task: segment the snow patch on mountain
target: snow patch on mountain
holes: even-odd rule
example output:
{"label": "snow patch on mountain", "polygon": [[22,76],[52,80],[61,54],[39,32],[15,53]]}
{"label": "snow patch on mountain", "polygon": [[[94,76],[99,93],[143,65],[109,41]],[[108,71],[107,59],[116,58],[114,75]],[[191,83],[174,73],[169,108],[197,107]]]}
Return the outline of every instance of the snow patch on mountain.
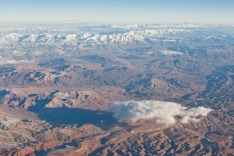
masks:
{"label": "snow patch on mountain", "polygon": [[165,55],[184,55],[182,54],[184,53],[175,51],[169,50],[163,50],[159,51],[159,52]]}

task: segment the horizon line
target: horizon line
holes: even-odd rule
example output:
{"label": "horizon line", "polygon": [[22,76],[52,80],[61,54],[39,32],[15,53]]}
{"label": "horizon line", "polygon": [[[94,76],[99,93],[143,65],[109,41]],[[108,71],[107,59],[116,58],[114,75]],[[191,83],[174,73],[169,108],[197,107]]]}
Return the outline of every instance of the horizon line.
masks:
{"label": "horizon line", "polygon": [[234,23],[213,23],[195,22],[157,22],[147,23],[149,22],[141,23],[123,23],[115,22],[117,23],[100,22],[0,22],[0,26],[11,26],[24,25],[53,25],[57,24],[62,25],[73,25],[71,24],[78,25],[152,25],[169,24],[186,24],[203,25],[211,25],[228,26],[234,26]]}

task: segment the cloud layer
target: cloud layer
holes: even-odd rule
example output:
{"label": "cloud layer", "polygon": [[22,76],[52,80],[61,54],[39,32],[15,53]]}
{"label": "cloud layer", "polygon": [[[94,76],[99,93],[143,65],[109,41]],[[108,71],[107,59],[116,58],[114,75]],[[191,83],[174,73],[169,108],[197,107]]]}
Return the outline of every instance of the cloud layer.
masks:
{"label": "cloud layer", "polygon": [[113,112],[113,116],[117,119],[121,121],[128,120],[130,120],[134,122],[141,120],[154,120],[155,122],[160,124],[171,125],[175,124],[177,120],[182,123],[197,122],[199,121],[199,117],[203,116],[207,116],[208,113],[212,111],[212,109],[207,108],[203,107],[191,108],[190,109],[179,104],[170,102],[156,101],[124,101],[120,102],[114,102],[112,106],[108,111]]}

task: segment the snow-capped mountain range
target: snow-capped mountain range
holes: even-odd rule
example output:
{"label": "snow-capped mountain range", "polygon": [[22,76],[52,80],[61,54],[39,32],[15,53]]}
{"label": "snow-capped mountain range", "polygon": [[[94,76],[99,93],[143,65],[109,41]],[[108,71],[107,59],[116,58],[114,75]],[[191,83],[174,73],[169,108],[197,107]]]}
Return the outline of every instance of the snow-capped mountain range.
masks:
{"label": "snow-capped mountain range", "polygon": [[[144,52],[151,54],[151,50],[159,52],[165,55],[181,55],[183,52],[166,49],[179,43],[188,42],[195,42],[199,41],[210,42],[224,42],[225,38],[233,38],[233,34],[222,31],[216,31],[215,29],[220,26],[213,25],[183,24],[165,24],[143,25],[138,25],[133,25],[61,25],[57,26],[53,25],[47,26],[46,25],[34,26],[6,27],[0,27],[0,63],[9,63],[22,62],[30,60],[31,61],[45,55],[54,56],[53,52],[57,55],[64,54],[71,56],[75,56],[77,53],[91,49],[97,51],[128,51],[135,48],[135,51]],[[144,50],[145,47],[150,50]]]}
{"label": "snow-capped mountain range", "polygon": [[91,43],[95,45],[111,45],[116,44],[137,43],[141,42],[143,43],[149,41],[154,41],[156,38],[166,34],[172,34],[182,32],[187,32],[194,31],[194,28],[200,28],[202,25],[194,25],[189,24],[185,25],[124,25],[114,25],[86,27],[82,26],[75,30],[73,28],[72,33],[67,30],[59,30],[55,33],[54,29],[50,30],[49,28],[42,28],[38,29],[28,28],[29,29],[23,28],[1,29],[0,45],[12,44],[16,43],[21,44],[35,43],[66,44],[89,44]]}
{"label": "snow-capped mountain range", "polygon": [[42,44],[54,44],[59,45],[63,44],[82,45],[83,48],[87,45],[95,46],[96,45],[100,46],[105,45],[109,45],[133,43],[151,43],[158,40],[162,38],[170,38],[171,41],[175,40],[172,34],[185,33],[197,31],[202,28],[206,28],[206,25],[183,24],[179,24],[171,25],[162,24],[160,25],[115,25],[93,26],[81,26],[69,28],[65,27],[60,28],[48,27],[41,27],[33,28],[35,27],[27,28],[22,27],[16,28],[15,27],[9,28],[0,28],[0,46],[6,45],[19,44],[33,44],[37,43]]}

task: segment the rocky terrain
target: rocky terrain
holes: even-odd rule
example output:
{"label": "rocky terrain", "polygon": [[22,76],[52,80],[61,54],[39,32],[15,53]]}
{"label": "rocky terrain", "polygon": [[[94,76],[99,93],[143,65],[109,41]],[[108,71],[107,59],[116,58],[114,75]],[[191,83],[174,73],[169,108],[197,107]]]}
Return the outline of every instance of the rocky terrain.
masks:
{"label": "rocky terrain", "polygon": [[[119,155],[202,155],[233,155],[234,151],[234,111],[233,85],[234,81],[234,28],[230,26],[221,26],[182,24],[178,25],[131,25],[123,26],[119,25],[91,26],[68,26],[6,27],[0,28],[0,139],[0,155],[14,156],[27,155]],[[174,124],[168,125],[158,121],[158,116],[151,118],[143,116],[140,120],[135,121],[127,120],[120,120],[109,110],[116,101],[141,101],[143,100],[174,102],[194,111],[191,121],[181,122],[182,115],[173,115]],[[200,114],[196,108],[213,110],[204,115]],[[172,110],[167,107],[162,114],[170,114]],[[150,112],[145,105],[144,109]]]}

